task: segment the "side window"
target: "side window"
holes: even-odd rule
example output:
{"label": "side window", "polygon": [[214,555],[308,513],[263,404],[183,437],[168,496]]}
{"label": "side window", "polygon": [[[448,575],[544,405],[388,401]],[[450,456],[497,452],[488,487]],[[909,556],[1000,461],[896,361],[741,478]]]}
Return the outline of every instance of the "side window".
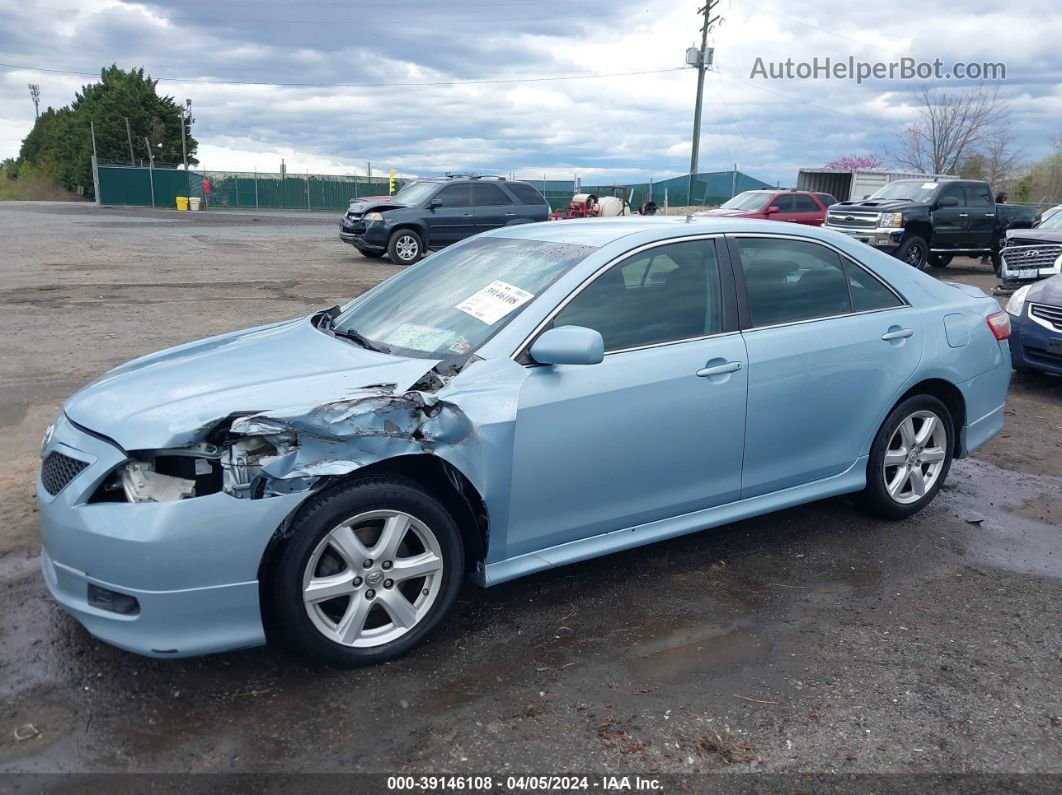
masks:
{"label": "side window", "polygon": [[774,206],[778,207],[780,213],[784,213],[795,212],[794,196],[790,194],[780,194],[773,199],[768,206]]}
{"label": "side window", "polygon": [[946,183],[938,198],[938,201],[945,198],[951,197],[957,199],[959,206],[966,206],[966,201],[962,185],[957,183]]}
{"label": "side window", "polygon": [[450,185],[442,189],[435,197],[441,201],[441,207],[448,208],[459,208],[471,206],[471,183],[459,183],[461,184]]}
{"label": "side window", "polygon": [[570,301],[554,319],[553,326],[578,325],[596,329],[603,335],[606,352],[704,336],[722,331],[722,299],[714,239],[664,245],[635,255],[605,271]]}
{"label": "side window", "polygon": [[522,204],[529,205],[544,205],[548,203],[535,187],[526,183],[516,182],[507,182],[506,185],[509,190]]}
{"label": "side window", "polygon": [[852,301],[854,311],[864,311],[901,306],[901,302],[894,293],[875,277],[849,259],[843,257],[844,267],[850,285]]}
{"label": "side window", "polygon": [[802,194],[797,194],[793,196],[796,212],[819,212],[820,208],[810,196]]}
{"label": "side window", "polygon": [[990,206],[994,204],[994,199],[987,185],[981,184],[970,183],[966,185],[967,206]]}
{"label": "side window", "polygon": [[474,200],[475,206],[487,206],[510,205],[513,203],[507,194],[498,186],[494,184],[480,182],[475,184],[474,189]]}
{"label": "side window", "polygon": [[776,238],[737,238],[736,242],[747,287],[752,327],[760,327],[826,317],[850,312],[852,308],[847,282],[839,256],[833,251],[815,243]]}

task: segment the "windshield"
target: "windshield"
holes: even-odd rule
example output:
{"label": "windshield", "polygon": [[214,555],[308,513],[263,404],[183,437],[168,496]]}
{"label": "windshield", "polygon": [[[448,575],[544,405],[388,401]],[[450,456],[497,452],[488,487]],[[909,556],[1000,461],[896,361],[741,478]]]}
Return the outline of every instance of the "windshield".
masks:
{"label": "windshield", "polygon": [[891,182],[880,188],[868,197],[869,200],[907,200],[918,203],[927,203],[940,184],[927,179],[926,181],[912,180],[899,180]]}
{"label": "windshield", "polygon": [[336,319],[334,327],[338,332],[355,332],[363,338],[396,354],[440,358],[471,353],[507,324],[551,283],[596,249],[592,246],[489,237],[475,238],[435,254],[399,274],[347,308]]}
{"label": "windshield", "polygon": [[1052,208],[1045,212],[1043,219],[1037,228],[1044,229],[1062,229],[1062,212],[1057,208]]}
{"label": "windshield", "polygon": [[749,210],[757,210],[763,207],[772,194],[766,192],[754,191],[746,191],[735,196],[720,206],[724,209]]}
{"label": "windshield", "polygon": [[427,181],[415,181],[402,188],[395,196],[393,202],[397,204],[410,205],[416,205],[427,199],[440,183]]}

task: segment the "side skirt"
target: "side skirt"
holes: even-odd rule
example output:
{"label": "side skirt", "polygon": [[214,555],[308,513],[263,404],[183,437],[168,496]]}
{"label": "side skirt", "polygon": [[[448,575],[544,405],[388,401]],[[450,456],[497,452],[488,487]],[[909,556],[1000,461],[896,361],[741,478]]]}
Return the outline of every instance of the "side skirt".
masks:
{"label": "side skirt", "polygon": [[833,476],[782,490],[624,529],[617,530],[562,544],[487,565],[473,577],[482,586],[492,586],[536,572],[573,563],[722,525],[829,497],[860,491],[866,484],[867,456],[862,456],[843,472]]}

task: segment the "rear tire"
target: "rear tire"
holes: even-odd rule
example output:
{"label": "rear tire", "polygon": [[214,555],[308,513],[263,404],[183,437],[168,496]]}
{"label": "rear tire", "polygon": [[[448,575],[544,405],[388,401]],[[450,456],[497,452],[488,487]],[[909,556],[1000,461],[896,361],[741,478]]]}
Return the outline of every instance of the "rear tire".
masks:
{"label": "rear tire", "polygon": [[860,496],[863,506],[869,511],[884,518],[897,519],[907,518],[921,510],[932,501],[942,486],[950,469],[955,441],[954,421],[948,409],[942,401],[932,395],[917,395],[905,400],[892,410],[880,428],[871,448],[867,469],[867,484]]}
{"label": "rear tire", "polygon": [[450,514],[433,495],[410,479],[397,476],[363,476],[312,497],[290,531],[292,535],[281,552],[269,585],[277,634],[296,652],[314,661],[342,668],[379,663],[403,655],[426,638],[437,626],[452,605],[464,575],[464,555],[460,534]]}
{"label": "rear tire", "polygon": [[949,265],[953,258],[953,255],[944,255],[931,253],[928,257],[928,262],[931,267],[945,268]]}
{"label": "rear tire", "polygon": [[411,265],[420,260],[424,255],[424,242],[420,235],[412,229],[399,229],[392,234],[388,242],[387,253],[392,262],[399,265]]}
{"label": "rear tire", "polygon": [[928,253],[928,246],[926,242],[923,238],[913,235],[905,238],[894,254],[895,257],[920,270],[925,269]]}

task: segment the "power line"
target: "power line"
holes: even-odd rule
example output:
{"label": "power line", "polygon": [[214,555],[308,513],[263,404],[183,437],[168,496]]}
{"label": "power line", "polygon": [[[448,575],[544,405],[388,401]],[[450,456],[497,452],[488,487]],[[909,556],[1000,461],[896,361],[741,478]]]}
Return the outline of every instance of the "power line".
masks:
{"label": "power line", "polygon": [[[488,84],[512,84],[591,79],[659,74],[682,71],[683,66],[665,69],[624,72],[536,77],[433,81],[416,81],[360,83],[302,82],[290,82],[246,81],[149,76],[154,80],[170,82],[215,85],[238,85],[284,87],[352,88],[399,87],[420,87]],[[99,72],[52,69],[27,65],[0,63],[0,68],[58,74],[98,77]]]}

